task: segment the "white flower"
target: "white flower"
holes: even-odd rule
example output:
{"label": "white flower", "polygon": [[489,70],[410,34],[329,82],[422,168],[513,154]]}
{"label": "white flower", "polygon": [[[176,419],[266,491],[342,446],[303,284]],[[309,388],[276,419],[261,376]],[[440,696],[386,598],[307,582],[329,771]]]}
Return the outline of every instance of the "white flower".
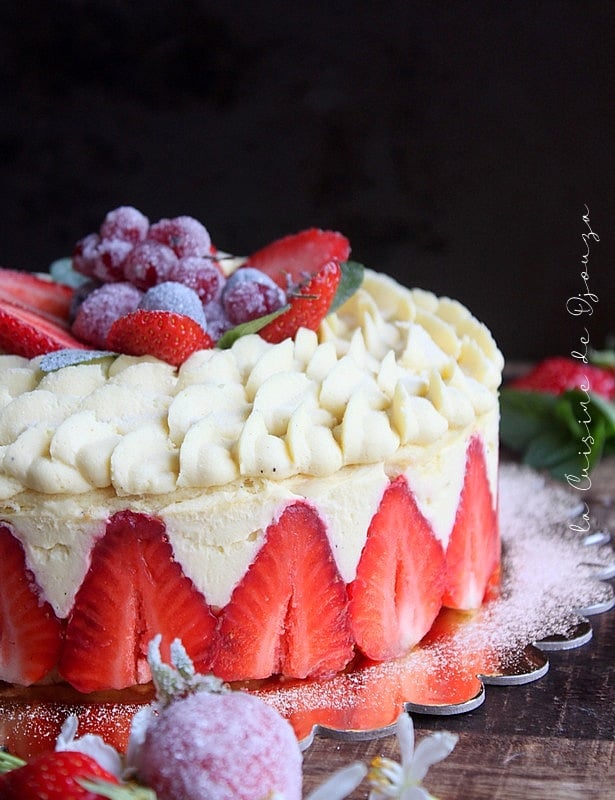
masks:
{"label": "white flower", "polygon": [[439,732],[431,734],[422,739],[415,749],[414,744],[414,729],[412,720],[409,714],[403,712],[398,719],[396,726],[396,732],[401,754],[401,764],[386,757],[377,757],[372,760],[368,776],[371,789],[368,800],[435,800],[431,794],[422,786],[422,782],[430,766],[446,758],[455,747],[458,737],[448,732]]}
{"label": "white flower", "polygon": [[306,797],[305,800],[342,800],[357,788],[367,773],[367,769],[363,763],[355,762],[346,767],[339,770],[332,774],[329,778]]}
{"label": "white flower", "polygon": [[100,764],[104,769],[118,778],[122,775],[122,762],[119,753],[110,745],[97,735],[87,734],[79,738],[75,738],[78,726],[78,717],[70,714],[65,721],[56,742],[55,751],[76,751],[88,755]]}

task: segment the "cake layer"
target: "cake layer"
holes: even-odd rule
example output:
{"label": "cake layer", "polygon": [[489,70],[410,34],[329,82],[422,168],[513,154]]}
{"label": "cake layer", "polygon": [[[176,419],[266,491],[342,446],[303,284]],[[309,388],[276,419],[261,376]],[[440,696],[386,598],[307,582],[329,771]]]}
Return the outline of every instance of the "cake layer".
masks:
{"label": "cake layer", "polygon": [[[295,337],[272,345],[254,334],[241,337],[229,348],[197,351],[177,368],[153,358],[105,355],[87,363],[45,372],[39,359],[0,356],[0,546],[16,570],[15,587],[32,611],[31,625],[55,645],[36,682],[53,670],[84,692],[148,681],[143,655],[148,635],[184,636],[171,617],[174,602],[196,626],[184,644],[198,663],[230,680],[263,677],[278,672],[299,678],[341,670],[357,650],[374,659],[394,657],[421,639],[444,602],[464,609],[479,605],[499,560],[497,524],[498,398],[502,358],[488,330],[457,302],[403,287],[387,277],[368,271],[362,287],[315,332],[301,328]],[[19,663],[7,666],[0,679],[19,681]],[[135,664],[109,664],[117,651]],[[95,632],[108,625],[106,639]]]}

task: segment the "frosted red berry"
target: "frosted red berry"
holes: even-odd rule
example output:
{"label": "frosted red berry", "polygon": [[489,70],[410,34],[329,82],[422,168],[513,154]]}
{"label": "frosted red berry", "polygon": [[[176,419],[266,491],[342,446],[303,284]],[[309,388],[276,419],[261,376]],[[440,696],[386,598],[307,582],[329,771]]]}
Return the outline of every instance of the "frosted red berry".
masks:
{"label": "frosted red berry", "polygon": [[91,234],[78,242],[73,253],[73,266],[75,270],[89,277],[95,278],[103,282],[112,282],[124,280],[124,263],[133,246],[128,242],[117,239],[103,239],[97,234]]}
{"label": "frosted red berry", "polygon": [[141,290],[145,290],[159,283],[167,280],[170,272],[177,262],[177,257],[171,248],[161,243],[149,239],[133,247],[125,260],[124,269],[125,278]]}
{"label": "frosted red berry", "polygon": [[219,298],[225,283],[225,277],[221,269],[211,257],[188,256],[180,259],[170,270],[167,276],[167,280],[176,281],[193,289],[199,296],[203,304],[207,304]]}
{"label": "frosted red berry", "polygon": [[211,240],[207,229],[197,220],[189,216],[180,216],[170,219],[162,219],[150,226],[148,238],[170,247],[178,257],[195,256],[205,256],[211,253]]}
{"label": "frosted red berry", "polygon": [[135,208],[128,206],[122,206],[111,211],[107,214],[100,228],[100,235],[102,239],[120,240],[128,242],[134,245],[146,238],[149,227],[149,221],[147,217]]}
{"label": "frosted red berry", "polygon": [[142,293],[129,282],[105,284],[91,292],[80,305],[72,325],[72,332],[74,336],[82,341],[102,349],[106,348],[109,329],[115,320],[135,310],[138,306],[142,298]]}
{"label": "frosted red berry", "polygon": [[258,270],[250,268],[240,268],[230,276],[223,291],[222,298],[222,304],[226,315],[233,324],[237,325],[271,313],[282,307],[286,301],[286,296],[283,290],[270,278]]}

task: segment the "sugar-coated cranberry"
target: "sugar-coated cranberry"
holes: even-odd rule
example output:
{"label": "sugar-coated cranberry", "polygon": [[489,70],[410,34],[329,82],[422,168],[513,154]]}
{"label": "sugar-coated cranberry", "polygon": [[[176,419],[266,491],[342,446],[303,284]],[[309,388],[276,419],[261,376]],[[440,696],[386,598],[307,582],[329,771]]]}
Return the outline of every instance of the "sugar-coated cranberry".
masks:
{"label": "sugar-coated cranberry", "polygon": [[109,212],[106,216],[100,228],[100,236],[104,239],[116,239],[136,244],[145,239],[149,228],[149,221],[147,217],[135,208],[130,206],[121,206]]}
{"label": "sugar-coated cranberry", "polygon": [[161,310],[177,312],[193,319],[205,329],[206,325],[206,319],[202,304],[196,292],[183,284],[171,281],[167,281],[156,285],[147,290],[140,302],[139,307],[148,310]]}
{"label": "sugar-coated cranberry", "polygon": [[167,277],[168,280],[177,281],[193,289],[199,296],[204,305],[219,298],[225,282],[225,276],[213,258],[196,256],[188,256],[181,259],[172,267]]}
{"label": "sugar-coated cranberry", "polygon": [[232,323],[236,325],[265,315],[277,310],[286,303],[286,296],[284,292],[270,277],[255,268],[245,267],[239,269],[228,278],[222,294],[222,303],[226,314]]}
{"label": "sugar-coated cranberry", "polygon": [[151,240],[147,240],[134,246],[126,258],[124,269],[125,278],[141,290],[145,290],[159,283],[167,280],[170,270],[177,264],[177,256],[167,245]]}
{"label": "sugar-coated cranberry", "polygon": [[73,265],[76,271],[104,282],[114,282],[124,280],[124,263],[133,246],[128,242],[117,239],[103,239],[95,234],[84,238],[77,244],[73,256]]}
{"label": "sugar-coated cranberry", "polygon": [[150,226],[148,238],[170,247],[178,257],[195,256],[207,256],[211,250],[211,240],[207,229],[197,220],[189,216],[179,216],[171,219],[162,219]]}
{"label": "sugar-coated cranberry", "polygon": [[141,301],[142,293],[130,283],[124,282],[106,283],[88,294],[79,307],[71,328],[73,335],[82,341],[105,350],[108,331],[115,320],[135,310]]}

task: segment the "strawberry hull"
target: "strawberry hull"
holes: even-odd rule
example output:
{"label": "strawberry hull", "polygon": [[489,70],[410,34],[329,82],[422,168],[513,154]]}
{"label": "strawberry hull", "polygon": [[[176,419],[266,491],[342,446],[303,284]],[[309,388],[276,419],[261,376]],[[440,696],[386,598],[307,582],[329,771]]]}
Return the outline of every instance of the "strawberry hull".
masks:
{"label": "strawberry hull", "polygon": [[[91,524],[90,548],[82,557],[87,566],[62,619],[53,612],[24,555],[33,552],[27,535],[21,543],[19,518],[0,528],[0,543],[7,556],[1,568],[10,570],[0,584],[2,602],[0,679],[24,686],[58,677],[82,693],[121,689],[150,682],[150,675],[145,656],[149,640],[162,632],[164,650],[179,636],[200,671],[212,671],[228,681],[262,679],[277,675],[293,678],[323,678],[342,670],[360,653],[373,660],[388,660],[403,655],[426,635],[444,603],[460,608],[477,606],[492,588],[499,561],[497,522],[480,438],[472,437],[467,444],[464,473],[453,530],[446,551],[419,508],[411,486],[403,475],[379,485],[379,500],[365,532],[353,581],[343,580],[335,555],[336,545],[328,533],[326,503],[320,513],[316,503],[297,498],[280,502],[262,531],[254,557],[236,582],[226,605],[213,605],[189,576],[189,562],[175,552],[171,541],[178,542],[177,517],[169,516],[170,534],[162,517],[127,508]],[[28,620],[11,632],[9,627],[15,615],[10,604],[14,584],[27,594]],[[39,651],[38,668],[33,672],[33,654]],[[7,636],[18,647],[6,648]],[[468,509],[477,510],[470,522]]]}

